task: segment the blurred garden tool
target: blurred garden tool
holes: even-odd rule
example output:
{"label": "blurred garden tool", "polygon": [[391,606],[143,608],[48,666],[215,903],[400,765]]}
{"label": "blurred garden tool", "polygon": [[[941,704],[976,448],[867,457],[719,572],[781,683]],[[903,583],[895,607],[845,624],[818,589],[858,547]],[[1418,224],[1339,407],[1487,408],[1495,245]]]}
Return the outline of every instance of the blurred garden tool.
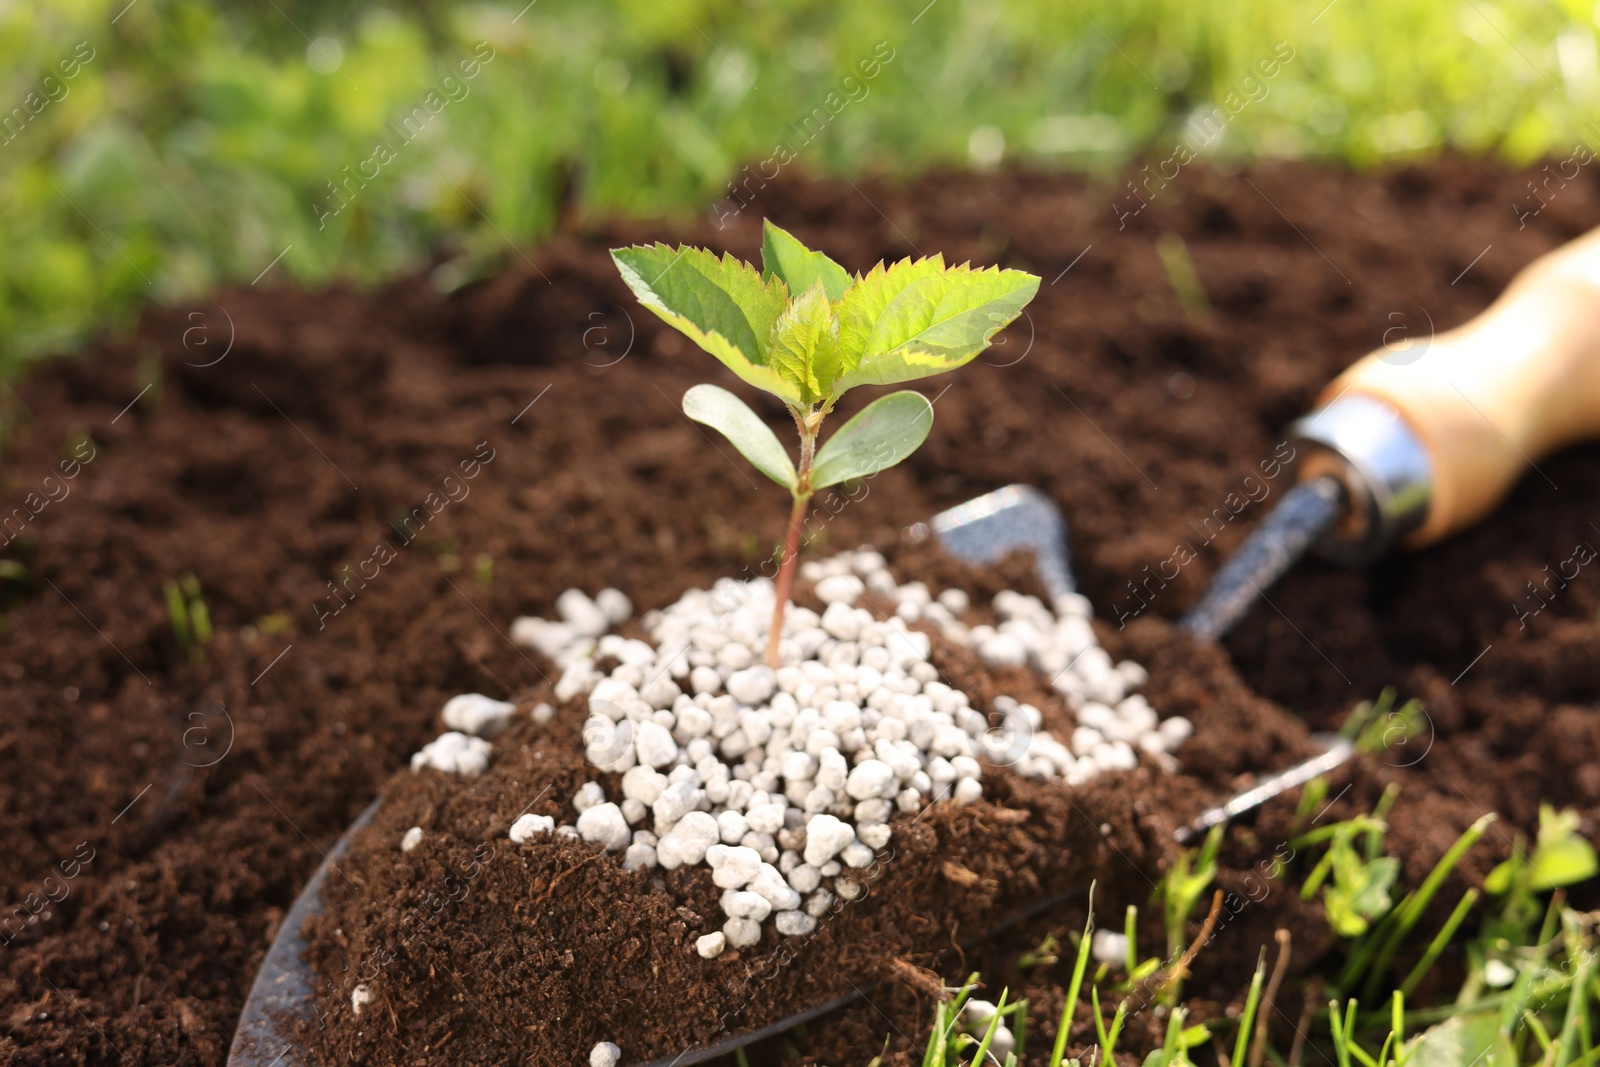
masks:
{"label": "blurred garden tool", "polygon": [[1051,499],[1035,487],[1017,484],[996,490],[938,514],[929,523],[948,554],[978,564],[994,564],[1013,551],[1030,550],[1035,554],[1037,575],[1052,599],[1076,591],[1070,565],[1066,521]]}
{"label": "blurred garden tool", "polygon": [[1600,433],[1600,235],[1600,228],[1526,266],[1494,304],[1475,319],[1442,335],[1405,342],[1370,353],[1328,386],[1315,412],[1291,425],[1291,437],[1304,448],[1296,485],[1217,574],[1207,592],[1179,625],[1201,640],[1218,640],[1308,548],[1346,566],[1371,563],[1393,547],[1425,548],[1486,516],[1527,468],[1561,447]]}
{"label": "blurred garden tool", "polygon": [[[949,555],[977,564],[994,564],[1012,551],[1027,549],[1035,553],[1037,574],[1053,598],[1075,590],[1069,559],[1066,521],[1049,497],[1032,486],[1014,485],[981,496],[937,515],[929,523]],[[1332,734],[1316,734],[1313,738],[1322,753],[1261,780],[1256,785],[1201,813],[1193,822],[1176,830],[1174,837],[1182,845],[1211,828],[1258,807],[1276,797],[1340,766],[1354,755],[1355,747],[1348,739]]]}

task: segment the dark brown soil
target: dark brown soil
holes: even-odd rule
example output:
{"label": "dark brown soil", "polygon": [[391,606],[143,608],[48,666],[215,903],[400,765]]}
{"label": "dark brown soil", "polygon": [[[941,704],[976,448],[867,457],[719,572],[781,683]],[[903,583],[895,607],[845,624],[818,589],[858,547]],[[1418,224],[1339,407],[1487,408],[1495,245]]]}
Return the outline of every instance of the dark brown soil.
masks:
{"label": "dark brown soil", "polygon": [[[325,994],[308,1029],[325,1062],[578,1063],[602,1039],[620,1044],[630,1064],[670,1056],[692,1045],[763,1025],[877,982],[937,972],[947,951],[1047,898],[1097,878],[1106,894],[1142,898],[1146,875],[1165,865],[1175,829],[1224,790],[1230,775],[1248,767],[1281,767],[1315,752],[1303,722],[1247,691],[1215,649],[1176,642],[1167,624],[1145,623],[1143,636],[1178,653],[1161,659],[1146,691],[1152,701],[1195,715],[1196,741],[1184,757],[1196,773],[1168,776],[1152,763],[1072,789],[1001,773],[978,806],[939,805],[894,820],[895,838],[867,871],[868,897],[836,903],[813,936],[790,940],[769,929],[762,944],[703,961],[693,950],[694,938],[721,927],[724,917],[707,867],[628,873],[594,844],[541,838],[519,848],[505,835],[523,809],[572,823],[571,796],[584,781],[600,778],[618,796],[620,775],[599,775],[582,758],[583,698],[564,706],[548,728],[525,721],[498,741],[492,770],[473,782],[402,770],[386,785],[384,807],[327,884],[328,913],[310,924]],[[988,672],[971,652],[937,641],[933,658],[942,678],[983,702],[1002,691],[1042,708],[1047,727],[1066,737],[1074,724],[1061,699],[1030,671]],[[938,559],[900,575],[930,579],[936,591],[958,565]],[[424,828],[423,852],[402,854],[396,843],[410,825]],[[358,982],[377,996],[358,1019],[348,1005]],[[529,705],[550,695],[542,684],[517,697]],[[796,599],[820,610],[804,583]]]}
{"label": "dark brown soil", "polygon": [[[465,689],[508,695],[539,683],[545,667],[510,646],[502,630],[517,613],[544,613],[564,587],[618,585],[646,608],[750,564],[778,535],[783,505],[743,467],[721,460],[674,406],[686,386],[727,375],[631,304],[603,249],[614,242],[665,237],[665,227],[574,229],[505,275],[443,301],[415,281],[372,294],[246,288],[147,316],[137,335],[40,371],[5,399],[4,513],[13,516],[0,579],[7,614],[0,660],[0,840],[5,841],[1,1059],[17,1063],[220,1063],[246,989],[282,914],[330,841],[434,729],[442,700]],[[1572,183],[1523,231],[1509,208],[1525,179],[1487,164],[1451,161],[1368,178],[1288,164],[1232,174],[1190,168],[1121,231],[1110,205],[1117,191],[1065,177],[933,175],[913,186],[784,182],[726,232],[693,225],[671,235],[755,255],[761,210],[854,269],[917,251],[1032,268],[1046,279],[1029,315],[990,356],[945,381],[930,443],[831,522],[828,544],[898,546],[906,523],[1008,481],[1037,483],[1067,511],[1079,578],[1106,619],[1136,607],[1131,588],[1186,541],[1200,550],[1117,640],[1172,685],[1165,712],[1229,691],[1221,658],[1203,678],[1166,628],[1286,484],[1265,476],[1281,431],[1337,370],[1378,343],[1393,311],[1447,329],[1482,308],[1521,265],[1600,217],[1600,184]],[[1325,728],[1386,684],[1426,702],[1432,747],[1409,768],[1368,761],[1342,804],[1361,808],[1391,780],[1402,786],[1389,841],[1413,882],[1481,810],[1505,816],[1464,871],[1477,878],[1545,799],[1579,807],[1588,833],[1600,811],[1600,587],[1584,572],[1519,625],[1528,589],[1599,533],[1600,449],[1585,446],[1541,462],[1489,522],[1441,547],[1356,573],[1305,564],[1226,643],[1249,688]],[[894,983],[804,1040],[830,1063],[865,1062],[889,1035],[902,1058],[929,1011],[913,983]],[[1216,985],[1195,990],[1223,1002],[1283,914],[1250,908],[1215,945]],[[177,648],[162,584],[193,572],[217,632],[196,663]],[[1154,251],[1163,231],[1184,237],[1213,310],[1185,315]],[[486,455],[467,497],[443,506],[447,475]],[[961,962],[1006,975],[1015,944]],[[1216,780],[1250,768],[1246,753],[1220,747]],[[405,540],[392,524],[420,507],[437,513]],[[88,457],[93,453],[70,482],[45,482],[65,456]],[[1142,880],[1103,911],[1146,898]],[[1035,1007],[1038,1040],[1051,1004],[1042,992]]]}

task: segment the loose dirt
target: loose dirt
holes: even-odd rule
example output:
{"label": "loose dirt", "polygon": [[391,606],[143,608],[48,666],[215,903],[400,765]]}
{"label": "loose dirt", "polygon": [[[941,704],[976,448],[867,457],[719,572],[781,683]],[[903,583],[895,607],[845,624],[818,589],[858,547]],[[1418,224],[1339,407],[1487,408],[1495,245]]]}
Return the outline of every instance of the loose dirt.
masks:
{"label": "loose dirt", "polygon": [[[1511,209],[1525,178],[1486,164],[1449,161],[1370,177],[1284,164],[1233,174],[1190,168],[1119,230],[1114,189],[1067,177],[931,175],[912,186],[785,181],[729,227],[578,224],[501,275],[444,299],[415,279],[373,293],[246,288],[148,314],[134,334],[36,372],[4,399],[5,641],[0,653],[0,825],[5,845],[0,1056],[12,1063],[218,1063],[275,926],[326,846],[435,729],[439,706],[457,691],[515,694],[540,685],[549,666],[511,647],[503,632],[517,613],[547,614],[561,589],[617,585],[643,609],[753,564],[779,536],[784,502],[675,409],[685,387],[728,375],[630,301],[604,249],[668,236],[756,256],[761,211],[853,269],[916,252],[1030,268],[1046,280],[1027,317],[971,368],[929,384],[938,417],[928,445],[829,522],[827,544],[906,551],[906,525],[1008,481],[1036,483],[1061,504],[1072,527],[1075,568],[1115,650],[1149,664],[1158,708],[1289,711],[1324,729],[1388,684],[1425,702],[1430,728],[1404,751],[1364,762],[1333,815],[1362,809],[1398,782],[1390,845],[1413,883],[1480,811],[1503,815],[1460,876],[1477,880],[1545,800],[1578,807],[1591,833],[1600,804],[1600,590],[1589,567],[1558,584],[1578,543],[1600,544],[1600,448],[1576,448],[1538,464],[1488,522],[1442,546],[1358,573],[1305,564],[1215,652],[1181,648],[1169,625],[1284,488],[1281,427],[1391,327],[1448,329],[1483,308],[1521,265],[1600,218],[1600,183],[1576,181],[1521,231]],[[916,982],[894,981],[802,1042],[829,1062],[865,1062],[891,1034],[891,1056],[904,1057],[930,1009]],[[1280,892],[1238,917],[1192,990],[1222,1002],[1294,905]],[[1253,730],[1185,755],[1212,789],[1228,788],[1273,750]],[[162,585],[194,574],[216,635],[193,657],[176,640]],[[1163,233],[1182,236],[1209,299],[1209,312],[1185,313],[1155,251]],[[1134,789],[1112,831],[1147,841],[1181,803]],[[1127,884],[1101,915],[1146,899],[1161,857],[1141,850],[1103,877]],[[1269,814],[1229,837],[1230,879],[1278,840]],[[1012,974],[1018,939],[940,965]],[[690,987],[678,986],[667,1025],[697,1025]],[[1302,915],[1296,967],[1315,967],[1316,926]],[[1035,1036],[1052,1028],[1047,981],[1035,999]],[[577,923],[584,904],[562,884],[563,917]],[[1197,552],[1173,579],[1167,561],[1181,543]],[[1106,846],[1062,836],[1085,862]],[[1041,922],[1063,931],[1082,919],[1068,910]],[[832,948],[902,945],[889,934]],[[958,897],[931,921],[972,914]],[[615,877],[591,862],[570,881]]]}

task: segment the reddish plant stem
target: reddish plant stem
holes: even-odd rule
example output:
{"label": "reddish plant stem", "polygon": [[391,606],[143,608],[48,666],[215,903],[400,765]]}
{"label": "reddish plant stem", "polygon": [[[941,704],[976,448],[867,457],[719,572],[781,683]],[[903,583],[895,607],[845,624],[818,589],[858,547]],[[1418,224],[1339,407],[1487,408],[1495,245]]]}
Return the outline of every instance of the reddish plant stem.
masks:
{"label": "reddish plant stem", "polygon": [[801,450],[796,485],[792,492],[793,503],[775,584],[775,603],[764,663],[775,671],[779,665],[779,655],[783,621],[795,578],[807,507],[812,496],[811,475],[817,434],[822,418],[826,413],[802,413],[791,408],[801,435]]}
{"label": "reddish plant stem", "polygon": [[775,669],[779,666],[779,650],[783,620],[794,582],[805,516],[810,494],[802,495],[796,493],[794,499],[775,585],[775,607],[764,660],[768,667]]}

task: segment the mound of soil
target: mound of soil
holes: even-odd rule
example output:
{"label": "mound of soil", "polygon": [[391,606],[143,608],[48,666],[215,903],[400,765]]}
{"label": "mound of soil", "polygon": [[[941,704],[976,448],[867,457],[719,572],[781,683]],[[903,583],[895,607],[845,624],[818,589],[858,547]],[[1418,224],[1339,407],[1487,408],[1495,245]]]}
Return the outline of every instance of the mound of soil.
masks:
{"label": "mound of soil", "polygon": [[[451,1046],[446,1062],[491,1065],[521,1059],[554,1064],[582,1062],[600,1040],[618,1043],[628,1064],[656,1060],[910,974],[931,989],[955,949],[1043,901],[1097,880],[1102,893],[1138,898],[1144,877],[1166,865],[1177,826],[1196,815],[1241,769],[1282,766],[1316,752],[1303,721],[1249,692],[1216,650],[1177,639],[1166,622],[1144,625],[1144,647],[1172,646],[1144,689],[1159,706],[1194,715],[1195,735],[1179,754],[1186,773],[1168,774],[1147,757],[1136,771],[1105,776],[1082,788],[1026,779],[999,767],[985,770],[985,800],[969,807],[946,801],[893,819],[894,839],[863,872],[868,896],[829,909],[814,935],[790,939],[770,932],[759,945],[704,960],[692,950],[696,937],[720,928],[724,918],[709,867],[630,872],[595,844],[555,837],[516,847],[506,833],[523,809],[571,823],[570,799],[585,781],[598,780],[617,797],[621,775],[600,773],[583,759],[587,698],[573,699],[544,727],[522,716],[496,743],[492,769],[474,781],[402,769],[385,785],[383,809],[354,842],[326,886],[327,912],[307,925],[322,995],[301,1031],[318,1051],[314,1062],[395,1062]],[[1026,669],[990,670],[970,651],[933,635],[939,677],[971,694],[980,707],[1000,691],[1037,706],[1056,737],[1070,737],[1075,720],[1047,680]],[[936,558],[929,567],[896,567],[900,580],[927,579],[936,593],[961,564]],[[397,842],[412,825],[425,831],[419,851],[401,853]],[[815,610],[825,607],[802,582],[795,600]],[[358,984],[373,997],[358,1016],[350,1008]],[[530,707],[551,695],[538,685],[516,701]],[[967,573],[959,589],[992,584]],[[896,554],[929,559],[929,548]]]}
{"label": "mound of soil", "polygon": [[[4,427],[0,780],[6,918],[0,918],[0,1056],[13,1063],[220,1063],[257,962],[322,849],[432,732],[441,702],[462,690],[509,696],[539,683],[543,668],[504,639],[511,617],[547,613],[561,589],[617,585],[643,610],[747,566],[779,538],[784,508],[747,468],[717,452],[675,407],[688,385],[729,376],[631,301],[604,251],[612,244],[665,237],[663,226],[575,227],[501,276],[443,299],[417,279],[373,293],[246,288],[147,315],[135,335],[40,370],[0,399]],[[1068,514],[1078,576],[1103,618],[1137,618],[1107,641],[1152,642],[1137,658],[1180,675],[1194,666],[1162,633],[1287,484],[1271,472],[1284,424],[1397,321],[1446,329],[1483,308],[1520,266],[1600,217],[1600,182],[1575,180],[1522,230],[1511,210],[1527,178],[1489,165],[1450,160],[1368,178],[1291,164],[1231,174],[1191,167],[1133,217],[1124,191],[1069,177],[932,175],[910,187],[784,180],[726,230],[689,224],[671,236],[755,257],[761,211],[853,269],[916,252],[1033,268],[1046,282],[1028,314],[986,358],[933,386],[938,418],[929,444],[830,522],[830,544],[898,546],[906,524],[1008,481],[1039,484]],[[1304,564],[1225,643],[1229,659],[1252,691],[1325,728],[1386,684],[1425,701],[1431,727],[1412,756],[1368,763],[1341,804],[1367,806],[1388,781],[1402,787],[1389,842],[1414,882],[1480,810],[1504,816],[1462,873],[1477,879],[1545,799],[1578,807],[1590,832],[1600,808],[1600,589],[1587,571],[1559,586],[1547,580],[1595,531],[1600,449],[1585,446],[1541,462],[1490,520],[1447,544],[1357,573]],[[928,1011],[926,994],[893,983],[806,1041],[833,1062],[866,1060],[893,1033],[891,1056],[904,1056]],[[177,639],[163,586],[196,576],[215,636],[191,653]],[[1169,232],[1185,240],[1210,310],[1185,312],[1155,250]],[[1271,929],[1243,917],[1225,941],[1249,962]],[[1182,542],[1198,555],[1163,585],[1148,579]]]}

